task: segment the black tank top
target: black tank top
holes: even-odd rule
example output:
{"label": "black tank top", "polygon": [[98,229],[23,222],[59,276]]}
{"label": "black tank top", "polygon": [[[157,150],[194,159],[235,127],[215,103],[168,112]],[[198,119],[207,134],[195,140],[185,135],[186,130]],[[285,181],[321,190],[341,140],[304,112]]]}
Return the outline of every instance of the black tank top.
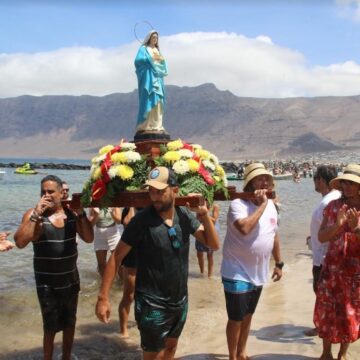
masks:
{"label": "black tank top", "polygon": [[75,217],[71,212],[66,210],[65,213],[67,217],[64,221],[64,228],[57,228],[45,217],[43,221],[42,230],[42,234],[38,240],[33,242],[34,254],[33,260],[35,277],[37,287],[41,287],[48,286],[59,291],[67,291],[73,287],[79,289],[80,283],[76,262],[78,256],[76,238],[76,221]]}

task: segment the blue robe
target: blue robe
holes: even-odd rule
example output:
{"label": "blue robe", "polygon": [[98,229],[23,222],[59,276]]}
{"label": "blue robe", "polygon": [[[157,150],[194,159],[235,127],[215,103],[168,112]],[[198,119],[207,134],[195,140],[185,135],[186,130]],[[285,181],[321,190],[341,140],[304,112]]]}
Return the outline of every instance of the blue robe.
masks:
{"label": "blue robe", "polygon": [[162,103],[163,109],[165,104],[165,91],[163,77],[168,74],[167,67],[165,60],[161,62],[154,62],[145,45],[142,45],[139,49],[135,59],[135,65],[138,82],[139,108],[137,122],[137,126],[144,122],[147,118],[149,112],[160,102]]}

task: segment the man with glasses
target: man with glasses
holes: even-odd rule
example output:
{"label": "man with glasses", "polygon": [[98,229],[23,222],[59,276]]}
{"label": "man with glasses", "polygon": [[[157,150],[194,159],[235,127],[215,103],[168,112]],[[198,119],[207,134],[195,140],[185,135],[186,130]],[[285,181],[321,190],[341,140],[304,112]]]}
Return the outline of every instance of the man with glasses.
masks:
{"label": "man with glasses", "polygon": [[[313,276],[313,289],[316,294],[316,292],[323,261],[327,251],[328,246],[328,242],[324,243],[319,242],[318,238],[318,234],[323,218],[323,212],[326,206],[333,200],[340,198],[341,194],[338,190],[330,188],[330,181],[338,175],[335,167],[331,166],[322,165],[317,168],[313,178],[315,191],[322,195],[322,199],[313,212],[312,215],[310,227],[310,235],[307,239],[307,241],[310,245],[313,257],[313,266],[312,270]],[[305,332],[305,335],[310,336],[317,336],[317,329],[315,328]]]}
{"label": "man with glasses", "polygon": [[202,224],[188,208],[175,206],[175,201],[178,191],[177,179],[173,171],[165,167],[156,167],[150,173],[146,185],[149,189],[149,193],[152,205],[137,213],[126,228],[116,249],[108,261],[101,286],[96,307],[96,314],[102,322],[108,323],[110,314],[109,291],[119,265],[128,252],[134,247],[136,251],[137,261],[137,273],[135,289],[135,316],[140,333],[144,359],[149,360],[161,358],[170,359],[174,358],[178,340],[186,320],[188,301],[187,281],[188,277],[189,242],[190,234],[205,245],[215,250],[219,248],[219,239],[205,205],[190,209],[200,217]]}
{"label": "man with glasses", "polygon": [[70,199],[69,187],[66,181],[62,181],[61,184],[62,182],[62,200],[66,200]]}

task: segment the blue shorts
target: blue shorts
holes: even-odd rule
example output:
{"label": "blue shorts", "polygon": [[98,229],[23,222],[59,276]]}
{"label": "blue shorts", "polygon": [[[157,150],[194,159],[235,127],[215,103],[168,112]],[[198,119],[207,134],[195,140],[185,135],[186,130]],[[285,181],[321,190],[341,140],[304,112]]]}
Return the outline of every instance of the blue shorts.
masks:
{"label": "blue shorts", "polygon": [[207,247],[197,240],[195,242],[195,247],[198,252],[211,253],[212,253],[215,251]]}

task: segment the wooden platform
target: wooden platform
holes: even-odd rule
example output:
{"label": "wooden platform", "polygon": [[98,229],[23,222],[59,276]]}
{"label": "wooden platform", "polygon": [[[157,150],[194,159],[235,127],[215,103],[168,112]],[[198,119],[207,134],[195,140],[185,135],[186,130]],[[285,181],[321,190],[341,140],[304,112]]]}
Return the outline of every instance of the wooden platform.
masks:
{"label": "wooden platform", "polygon": [[[109,207],[143,207],[151,205],[151,201],[147,190],[140,191],[122,192],[116,195]],[[215,194],[214,201],[228,201],[238,199],[251,200],[255,198],[253,193],[249,192],[236,192],[235,186],[228,186],[228,197],[227,199],[223,193]],[[191,207],[202,206],[205,202],[204,197],[201,195],[194,195],[190,196],[177,197],[175,201],[175,205],[180,206],[186,206],[188,203]],[[64,206],[68,204],[73,208],[81,208],[81,193],[74,193],[71,200],[67,200],[62,202]],[[102,206],[100,201],[93,201],[89,207],[100,207]],[[271,191],[267,195],[269,199],[275,198],[275,192]]]}

